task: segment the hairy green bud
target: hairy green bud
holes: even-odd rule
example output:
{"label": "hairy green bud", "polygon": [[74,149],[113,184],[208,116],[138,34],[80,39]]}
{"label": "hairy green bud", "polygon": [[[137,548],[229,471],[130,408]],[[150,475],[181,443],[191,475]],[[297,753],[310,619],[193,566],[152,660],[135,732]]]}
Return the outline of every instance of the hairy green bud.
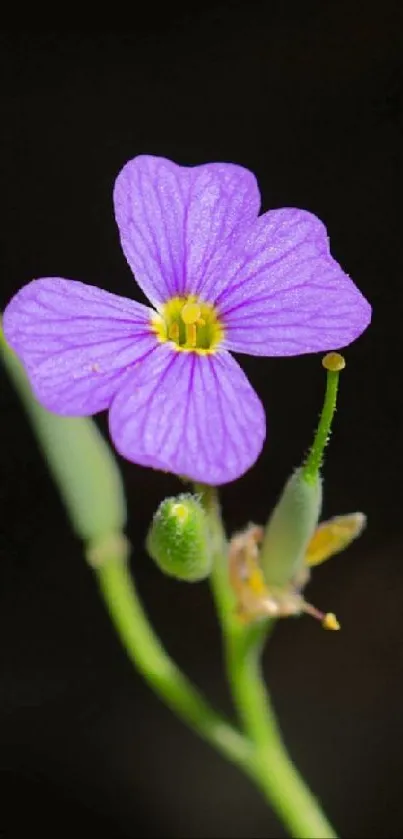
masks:
{"label": "hairy green bud", "polygon": [[146,547],[149,554],[163,572],[178,579],[190,582],[200,581],[210,575],[212,564],[212,555],[210,550],[208,528],[206,516],[198,497],[190,494],[182,494],[176,497],[167,498],[162,502],[154,516],[152,524],[147,537]]}

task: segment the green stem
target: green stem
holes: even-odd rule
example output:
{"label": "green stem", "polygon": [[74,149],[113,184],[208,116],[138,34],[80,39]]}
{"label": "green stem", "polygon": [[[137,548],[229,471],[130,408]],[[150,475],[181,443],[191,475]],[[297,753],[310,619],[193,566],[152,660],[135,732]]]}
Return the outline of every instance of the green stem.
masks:
{"label": "green stem", "polygon": [[110,556],[94,569],[103,598],[116,631],[129,657],[144,678],[167,705],[202,737],[209,742],[229,760],[253,777],[254,773],[253,751],[248,741],[224,719],[215,712],[188,680],[165,651],[154,632],[143,609],[125,558]]}
{"label": "green stem", "polygon": [[267,624],[245,629],[236,618],[232,593],[229,587],[226,562],[226,541],[216,493],[214,489],[198,485],[197,489],[202,495],[209,517],[215,552],[214,570],[211,579],[213,592],[222,626],[228,675],[235,704],[246,733],[255,746],[255,761],[256,781],[268,801],[292,836],[302,839],[333,839],[336,835],[316,800],[297,771],[287,753],[261,672],[260,657],[263,641],[267,634]]}

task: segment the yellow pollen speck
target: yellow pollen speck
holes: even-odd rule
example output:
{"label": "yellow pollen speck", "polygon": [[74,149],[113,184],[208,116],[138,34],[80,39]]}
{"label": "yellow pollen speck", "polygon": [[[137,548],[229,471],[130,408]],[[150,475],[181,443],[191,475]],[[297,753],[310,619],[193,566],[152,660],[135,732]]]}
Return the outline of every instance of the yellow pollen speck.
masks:
{"label": "yellow pollen speck", "polygon": [[172,507],[171,513],[183,524],[189,516],[188,510],[184,504],[180,503],[175,503]]}
{"label": "yellow pollen speck", "polygon": [[181,311],[181,317],[184,323],[188,325],[195,325],[199,321],[201,314],[201,310],[200,306],[196,303],[188,302],[183,307]]}
{"label": "yellow pollen speck", "polygon": [[325,369],[331,372],[339,372],[345,368],[346,364],[344,357],[340,354],[336,352],[329,352],[322,360],[322,364]]}
{"label": "yellow pollen speck", "polygon": [[334,613],[327,613],[324,617],[322,623],[323,628],[335,631],[340,630],[340,625]]}

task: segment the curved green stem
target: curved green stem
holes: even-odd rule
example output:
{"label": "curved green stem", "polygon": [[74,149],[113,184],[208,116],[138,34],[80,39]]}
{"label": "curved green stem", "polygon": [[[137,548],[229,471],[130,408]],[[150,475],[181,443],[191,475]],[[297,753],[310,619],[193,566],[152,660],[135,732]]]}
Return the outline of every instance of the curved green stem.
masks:
{"label": "curved green stem", "polygon": [[292,836],[302,839],[325,839],[337,836],[323,813],[318,802],[314,797],[294,766],[287,753],[261,672],[259,656],[259,647],[255,645],[245,649],[242,644],[228,643],[228,662],[234,699],[246,731],[255,745],[256,753],[258,782],[263,792],[281,820],[286,825]]}
{"label": "curved green stem", "polygon": [[249,775],[253,775],[253,751],[248,741],[223,718],[218,715],[204,699],[167,654],[153,630],[144,611],[125,558],[110,556],[98,568],[94,568],[102,595],[112,621],[120,639],[129,657],[144,678],[171,709],[186,722],[201,736],[212,744],[229,760],[240,767]]}
{"label": "curved green stem", "polygon": [[217,496],[213,488],[199,486],[209,518],[215,553],[214,568],[211,581],[218,612],[222,626],[228,676],[235,704],[246,733],[255,747],[255,780],[278,816],[293,836],[302,839],[333,839],[336,835],[316,800],[297,771],[287,753],[261,672],[260,662],[261,646],[269,628],[267,624],[244,629],[235,616],[233,596],[228,581],[226,558],[226,540],[221,518]]}

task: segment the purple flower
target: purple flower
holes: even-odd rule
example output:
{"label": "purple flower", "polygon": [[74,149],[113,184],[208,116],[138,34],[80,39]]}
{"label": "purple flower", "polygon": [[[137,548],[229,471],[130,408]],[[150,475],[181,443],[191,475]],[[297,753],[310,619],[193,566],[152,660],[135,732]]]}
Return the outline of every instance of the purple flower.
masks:
{"label": "purple flower", "polygon": [[23,361],[37,399],[49,410],[62,415],[90,415],[109,408],[110,434],[118,451],[131,461],[211,484],[227,483],[243,474],[257,459],[265,438],[265,415],[260,401],[230,351],[265,356],[287,356],[339,348],[352,342],[370,323],[370,306],[330,254],[325,226],[313,215],[302,210],[288,208],[270,211],[259,217],[260,195],[254,175],[238,165],[219,163],[184,168],[162,158],[139,156],[126,164],[116,180],[114,192],[115,213],[125,258],[154,309],[77,281],[51,277],[32,281],[15,295],[4,313],[5,337]]}

